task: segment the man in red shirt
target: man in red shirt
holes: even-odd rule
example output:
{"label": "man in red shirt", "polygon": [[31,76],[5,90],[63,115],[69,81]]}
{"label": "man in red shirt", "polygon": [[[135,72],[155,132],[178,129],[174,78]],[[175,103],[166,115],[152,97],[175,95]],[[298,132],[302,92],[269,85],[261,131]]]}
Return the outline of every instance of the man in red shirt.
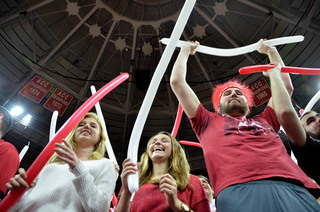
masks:
{"label": "man in red shirt", "polygon": [[15,147],[10,143],[6,142],[3,140],[1,138],[8,132],[12,125],[12,118],[9,112],[4,107],[0,106],[0,172],[1,172],[0,177],[0,199],[2,199],[6,193],[7,189],[5,185],[8,181],[9,183],[10,178],[14,176],[19,167],[19,155]]}
{"label": "man in red shirt", "polygon": [[[236,79],[216,87],[212,97],[215,113],[209,111],[204,108],[195,94],[185,80],[187,63],[189,54],[194,54],[198,43],[195,47],[183,46],[173,68],[170,80],[171,86],[174,92],[187,115],[202,147],[209,176],[215,192],[217,211],[320,211],[320,206],[316,200],[306,189],[316,193],[320,190],[293,161],[287,153],[278,135],[280,127],[279,120],[283,125],[283,110],[288,104],[293,89],[289,75],[281,72],[279,67],[267,71],[266,75],[270,77],[272,96],[265,110],[260,114],[252,118],[247,118],[252,104],[252,91]],[[259,52],[268,55],[272,64],[284,65],[276,49],[267,45],[261,39]],[[285,131],[288,125],[284,125]]]}

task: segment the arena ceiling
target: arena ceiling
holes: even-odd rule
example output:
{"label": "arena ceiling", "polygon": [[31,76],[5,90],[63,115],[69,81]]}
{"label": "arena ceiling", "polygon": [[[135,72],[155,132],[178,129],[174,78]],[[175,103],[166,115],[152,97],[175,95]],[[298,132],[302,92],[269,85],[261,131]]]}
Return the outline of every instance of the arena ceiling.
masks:
{"label": "arena ceiling", "polygon": [[[185,0],[81,0],[77,1],[65,0],[0,0],[0,104],[10,109],[16,105],[21,105],[25,112],[16,117],[13,128],[4,138],[15,145],[19,152],[30,141],[30,148],[21,164],[27,169],[48,142],[49,129],[52,112],[43,106],[57,87],[72,97],[70,104],[58,119],[57,130],[91,95],[90,86],[94,85],[98,89],[125,71],[130,75],[129,79],[120,85],[100,101],[112,147],[120,164],[126,158],[129,139],[151,78],[163,53],[165,46],[158,42],[161,38],[170,36]],[[320,0],[230,0],[218,1],[198,0],[189,18],[180,40],[198,40],[202,45],[219,48],[235,48],[255,43],[261,38],[269,39],[295,35],[303,35],[305,39],[300,43],[278,46],[279,51],[286,65],[291,66],[320,68]],[[263,78],[262,74],[239,75],[238,71],[240,67],[251,65],[268,63],[266,56],[255,52],[243,55],[231,57],[212,56],[199,53],[189,58],[187,80],[206,108],[212,111],[211,98],[212,89],[216,83],[224,82],[231,78],[237,78],[251,84]],[[162,79],[142,133],[139,152],[144,151],[148,138],[157,132],[165,130],[171,132],[177,113],[178,101],[170,89],[169,80],[172,67],[178,52],[176,50]],[[295,89],[292,99],[297,110],[304,107],[319,89],[319,76],[291,75]],[[50,83],[52,87],[38,104],[18,92],[36,76]],[[197,147],[185,146],[193,173],[205,173],[205,165],[201,149]],[[177,136],[179,140],[198,141],[184,113]],[[22,120],[27,113],[32,116],[31,122],[26,126]],[[264,104],[253,109],[252,115],[261,112],[266,105]],[[319,104],[313,108],[319,111]]]}

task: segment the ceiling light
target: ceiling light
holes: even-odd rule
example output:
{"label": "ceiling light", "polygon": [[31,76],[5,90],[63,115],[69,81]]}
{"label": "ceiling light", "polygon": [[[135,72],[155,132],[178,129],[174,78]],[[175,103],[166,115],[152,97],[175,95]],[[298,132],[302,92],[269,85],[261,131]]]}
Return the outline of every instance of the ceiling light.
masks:
{"label": "ceiling light", "polygon": [[32,116],[29,114],[28,114],[22,119],[21,123],[26,126],[31,122]]}
{"label": "ceiling light", "polygon": [[12,110],[11,108],[10,114],[13,116],[18,116],[23,113],[23,108],[20,106],[15,106]]}

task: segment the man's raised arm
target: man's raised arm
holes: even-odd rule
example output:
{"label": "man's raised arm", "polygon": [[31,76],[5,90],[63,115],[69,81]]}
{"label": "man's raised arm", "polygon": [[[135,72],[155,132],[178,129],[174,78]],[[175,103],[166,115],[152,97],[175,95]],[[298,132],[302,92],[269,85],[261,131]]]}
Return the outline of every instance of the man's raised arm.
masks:
{"label": "man's raised arm", "polygon": [[170,79],[170,84],[172,89],[179,101],[188,117],[191,118],[195,117],[200,102],[198,98],[186,81],[187,63],[188,58],[190,54],[194,54],[196,49],[199,44],[199,43],[195,42],[196,46],[193,47],[188,45],[181,47],[181,49],[173,68]]}

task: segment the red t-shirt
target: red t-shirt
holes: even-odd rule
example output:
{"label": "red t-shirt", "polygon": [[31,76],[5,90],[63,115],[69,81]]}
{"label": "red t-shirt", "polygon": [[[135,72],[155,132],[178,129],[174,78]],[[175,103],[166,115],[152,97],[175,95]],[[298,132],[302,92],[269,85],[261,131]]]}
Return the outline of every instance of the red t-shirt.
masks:
{"label": "red t-shirt", "polygon": [[1,172],[0,177],[0,190],[5,194],[7,190],[5,184],[9,182],[10,178],[12,178],[18,170],[20,162],[19,161],[19,155],[15,147],[10,143],[3,141],[5,140],[0,139],[0,168]]}
{"label": "red t-shirt", "polygon": [[265,111],[258,115],[250,119],[243,117],[236,118],[228,115],[222,116],[208,111],[200,104],[197,110],[196,117],[190,119],[191,124],[202,146],[209,176],[216,197],[221,190],[230,185],[267,178],[276,177],[295,179],[301,181],[306,187],[316,189],[317,187],[306,175],[288,155],[284,146],[278,135],[280,127],[275,114],[271,107],[266,107]]}
{"label": "red t-shirt", "polygon": [[[166,199],[165,194],[160,192],[159,185],[156,185],[148,183],[140,187],[138,191],[135,194],[133,199],[131,203],[130,211],[137,212],[137,211],[142,212],[173,212],[169,205]],[[210,208],[208,198],[207,198],[203,187],[200,180],[195,175],[190,175],[190,180],[187,188],[182,191],[177,190],[177,196],[179,200],[187,204],[193,211],[198,212],[210,212]],[[119,199],[122,197],[120,195]]]}

